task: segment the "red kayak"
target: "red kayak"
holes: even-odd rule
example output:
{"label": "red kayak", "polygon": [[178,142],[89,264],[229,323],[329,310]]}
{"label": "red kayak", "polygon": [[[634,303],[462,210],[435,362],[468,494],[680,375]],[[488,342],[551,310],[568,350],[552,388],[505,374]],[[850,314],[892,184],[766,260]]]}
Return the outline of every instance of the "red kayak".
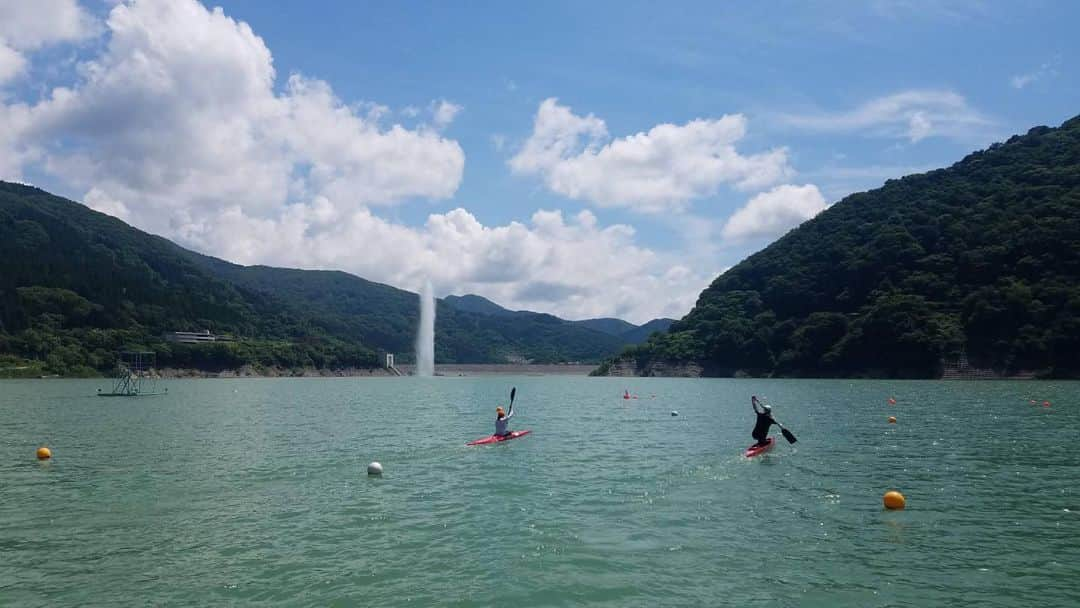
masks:
{"label": "red kayak", "polygon": [[770,450],[775,445],[775,438],[769,437],[766,444],[761,446],[753,445],[744,452],[744,456],[748,458],[762,454]]}
{"label": "red kayak", "polygon": [[468,446],[483,445],[505,441],[518,438],[529,434],[532,430],[524,430],[522,431],[513,431],[508,435],[503,436],[493,435],[486,437],[467,443]]}

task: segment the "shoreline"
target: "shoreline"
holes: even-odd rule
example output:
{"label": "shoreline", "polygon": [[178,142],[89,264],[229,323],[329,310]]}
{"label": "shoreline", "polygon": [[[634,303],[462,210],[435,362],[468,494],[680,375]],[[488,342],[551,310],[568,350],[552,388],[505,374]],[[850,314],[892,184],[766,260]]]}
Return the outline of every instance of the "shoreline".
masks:
{"label": "shoreline", "polygon": [[[187,368],[160,368],[155,377],[162,379],[223,379],[246,378],[336,378],[359,377],[409,377],[416,367],[410,364],[396,367],[402,375],[396,374],[385,368],[363,368],[321,369],[313,368],[293,369],[246,366],[235,369],[212,371]],[[576,364],[440,364],[435,366],[435,375],[443,377],[499,376],[512,375],[541,376],[587,376],[597,366]],[[15,376],[1,379],[34,380],[67,379],[110,379],[112,375],[80,376],[51,375]]]}

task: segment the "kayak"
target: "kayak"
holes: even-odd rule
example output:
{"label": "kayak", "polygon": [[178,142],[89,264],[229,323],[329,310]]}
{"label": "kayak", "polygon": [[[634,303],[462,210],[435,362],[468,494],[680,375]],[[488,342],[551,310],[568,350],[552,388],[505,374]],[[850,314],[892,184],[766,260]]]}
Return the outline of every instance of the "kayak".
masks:
{"label": "kayak", "polygon": [[468,446],[482,445],[500,442],[518,438],[529,434],[532,430],[524,430],[522,431],[512,431],[509,435],[503,436],[493,435],[486,437],[467,443]]}
{"label": "kayak", "polygon": [[744,456],[748,458],[756,456],[765,453],[773,447],[775,443],[775,437],[769,437],[766,444],[761,446],[753,445],[744,452]]}

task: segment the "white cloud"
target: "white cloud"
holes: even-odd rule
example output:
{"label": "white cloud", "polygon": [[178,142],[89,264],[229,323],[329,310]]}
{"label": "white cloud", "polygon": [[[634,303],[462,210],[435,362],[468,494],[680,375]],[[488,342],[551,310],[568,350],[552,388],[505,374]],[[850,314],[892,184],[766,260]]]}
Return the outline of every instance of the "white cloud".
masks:
{"label": "white cloud", "polygon": [[17,50],[30,51],[50,44],[78,41],[95,35],[99,30],[99,26],[92,16],[82,9],[76,0],[0,0],[0,37]]}
{"label": "white cloud", "polygon": [[24,71],[27,62],[24,56],[16,50],[8,46],[0,37],[0,84],[1,84],[13,78]]}
{"label": "white cloud", "polygon": [[79,6],[76,0],[0,0],[0,85],[23,73],[29,63],[25,54],[51,44],[79,41],[92,36],[99,31],[98,23]]}
{"label": "white cloud", "polygon": [[389,109],[375,104],[344,105],[325,82],[293,74],[280,95],[274,92],[275,73],[270,52],[248,25],[227,17],[220,8],[210,11],[192,0],[148,0],[114,7],[107,21],[111,35],[104,53],[83,65],[83,79],[70,88],[58,88],[32,109],[28,136],[49,150],[45,168],[68,182],[125,206],[144,228],[193,236],[207,227],[200,217],[227,202],[250,214],[273,216],[286,204],[324,196],[345,207],[393,203],[412,197],[446,198],[455,192],[461,180],[465,155],[458,144],[433,132],[380,124]]}
{"label": "white cloud", "polygon": [[448,126],[460,112],[463,108],[461,105],[455,104],[445,100],[441,100],[434,105],[433,114],[433,120],[434,124],[437,129],[442,129]]}
{"label": "white cloud", "polygon": [[131,215],[130,210],[125,204],[110,197],[96,187],[90,189],[84,196],[83,203],[87,206],[95,210],[115,217],[125,221],[131,221]]}
{"label": "white cloud", "polygon": [[1010,80],[1010,85],[1017,90],[1022,89],[1038,81],[1055,77],[1058,73],[1057,66],[1060,62],[1060,58],[1055,58],[1054,60],[1044,63],[1037,69],[1030,72],[1013,76]]}
{"label": "white cloud", "polygon": [[592,212],[584,211],[566,220],[560,211],[536,211],[527,224],[512,222],[503,226],[486,226],[461,207],[443,214],[432,214],[421,228],[413,228],[386,220],[365,209],[344,212],[325,199],[294,206],[275,219],[252,217],[235,207],[223,209],[205,223],[208,230],[198,233],[198,247],[241,263],[258,263],[309,268],[340,268],[367,278],[416,290],[429,277],[439,293],[480,293],[510,308],[546,311],[572,318],[616,315],[640,322],[659,316],[683,316],[712,277],[694,272],[674,256],[662,255],[634,243],[634,229],[625,225],[600,226]]}
{"label": "white cloud", "polygon": [[815,216],[827,207],[825,200],[816,186],[807,184],[802,186],[790,185],[781,185],[751,198],[746,205],[735,212],[723,226],[722,235],[727,239],[740,240],[756,238],[773,238],[781,235],[790,229]]}
{"label": "white cloud", "polygon": [[[556,211],[537,211],[528,222],[487,227],[464,208],[430,216],[422,227],[410,227],[378,216],[378,207],[415,198],[448,198],[456,192],[463,176],[464,154],[458,143],[423,125],[413,129],[383,122],[397,113],[375,103],[344,103],[325,82],[294,73],[278,88],[270,51],[249,26],[191,0],[145,0],[114,6],[108,18],[108,44],[95,56],[82,58],[78,80],[54,90],[36,104],[0,104],[0,173],[13,178],[26,168],[50,174],[69,189],[81,191],[86,204],[198,250],[238,262],[346,270],[369,279],[414,289],[430,276],[441,293],[477,292],[511,307],[536,309],[572,317],[618,315],[642,321],[657,315],[681,316],[712,277],[689,270],[680,258],[637,245],[631,226],[604,226],[587,210],[568,219]],[[432,125],[448,124],[460,107],[443,100],[431,105]]]}
{"label": "white cloud", "polygon": [[787,114],[780,117],[781,121],[792,126],[812,131],[827,132],[858,132],[876,136],[907,139],[914,143],[931,136],[963,138],[979,134],[992,125],[991,121],[969,105],[964,97],[951,91],[913,90],[898,93],[874,99],[846,112],[823,112],[804,114]]}
{"label": "white cloud", "polygon": [[745,135],[747,121],[741,114],[726,115],[718,119],[697,119],[683,125],[659,124],[646,132],[615,139],[609,137],[605,122],[593,115],[579,116],[553,98],[541,102],[535,118],[533,132],[522,148],[509,162],[513,171],[520,174],[541,176],[549,189],[565,196],[607,207],[630,207],[647,213],[686,209],[690,200],[715,194],[725,183],[746,190],[761,188],[789,177],[793,172],[787,162],[787,151],[781,147],[757,155],[741,155],[733,145]]}

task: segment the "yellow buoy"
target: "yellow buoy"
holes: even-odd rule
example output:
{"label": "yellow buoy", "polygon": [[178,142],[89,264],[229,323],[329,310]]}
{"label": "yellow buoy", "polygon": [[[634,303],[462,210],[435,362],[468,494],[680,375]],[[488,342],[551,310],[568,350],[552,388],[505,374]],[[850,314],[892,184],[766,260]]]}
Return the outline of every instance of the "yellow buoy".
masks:
{"label": "yellow buoy", "polygon": [[892,416],[888,417],[888,422],[892,424],[894,424],[898,421],[897,420],[895,416]]}
{"label": "yellow buoy", "polygon": [[51,450],[46,447],[41,447],[37,449],[36,455],[38,459],[43,460],[51,458]]}
{"label": "yellow buoy", "polygon": [[906,501],[904,496],[900,492],[893,490],[885,493],[883,499],[885,509],[896,510],[904,509]]}

